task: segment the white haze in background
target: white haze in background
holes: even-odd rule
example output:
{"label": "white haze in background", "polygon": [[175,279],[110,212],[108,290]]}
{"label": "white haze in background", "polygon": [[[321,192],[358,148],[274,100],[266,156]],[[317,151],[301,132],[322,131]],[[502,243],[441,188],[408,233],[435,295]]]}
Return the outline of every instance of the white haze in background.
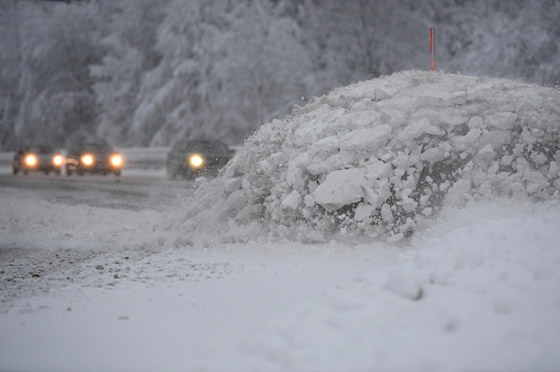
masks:
{"label": "white haze in background", "polygon": [[2,0],[0,7],[0,149],[11,150],[20,145],[40,141],[66,145],[72,135],[83,134],[101,136],[120,146],[170,145],[179,136],[211,136],[223,139],[230,144],[239,144],[259,126],[288,113],[293,105],[347,83],[411,68],[426,69],[429,65],[428,27],[436,26],[438,69],[519,78],[550,86],[558,85],[560,58],[560,3],[556,1],[350,1],[334,0],[317,2],[308,0],[274,1],[148,1],[32,2]]}

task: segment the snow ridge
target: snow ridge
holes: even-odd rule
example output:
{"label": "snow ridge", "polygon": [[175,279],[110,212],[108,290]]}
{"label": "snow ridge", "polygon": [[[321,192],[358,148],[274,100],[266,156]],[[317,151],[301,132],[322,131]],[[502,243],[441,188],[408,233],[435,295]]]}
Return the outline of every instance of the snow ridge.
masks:
{"label": "snow ridge", "polygon": [[220,176],[213,180],[202,180],[179,227],[185,244],[190,244],[194,235],[225,241],[242,241],[250,239],[286,239],[304,242],[321,242],[334,238],[382,238],[397,242],[406,238],[446,206],[462,206],[466,203],[499,197],[536,201],[558,199],[560,186],[560,90],[510,80],[419,71],[407,71],[339,88],[303,107],[295,107],[291,116],[262,126],[247,142],[236,158],[228,164]]}

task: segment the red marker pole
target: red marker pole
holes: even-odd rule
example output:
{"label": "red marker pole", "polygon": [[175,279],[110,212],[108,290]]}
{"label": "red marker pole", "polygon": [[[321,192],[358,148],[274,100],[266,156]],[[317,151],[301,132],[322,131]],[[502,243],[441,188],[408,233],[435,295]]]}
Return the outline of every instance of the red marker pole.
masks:
{"label": "red marker pole", "polygon": [[435,32],[434,28],[430,28],[430,41],[431,61],[431,71],[435,71],[436,64],[435,59]]}

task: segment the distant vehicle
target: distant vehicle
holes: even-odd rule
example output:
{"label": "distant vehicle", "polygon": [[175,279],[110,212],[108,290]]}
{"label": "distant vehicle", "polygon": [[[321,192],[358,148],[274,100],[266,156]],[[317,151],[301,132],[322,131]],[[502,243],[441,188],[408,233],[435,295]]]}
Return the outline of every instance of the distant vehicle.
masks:
{"label": "distant vehicle", "polygon": [[190,180],[200,176],[215,176],[228,162],[233,157],[234,153],[227,145],[218,140],[202,139],[196,140],[180,140],[172,147],[168,155],[166,163],[167,176],[172,179],[180,177]]}
{"label": "distant vehicle", "polygon": [[87,173],[99,173],[104,175],[112,173],[120,177],[123,164],[123,157],[117,152],[106,142],[79,142],[71,145],[68,151],[66,159],[66,172],[69,177],[74,172],[81,176]]}
{"label": "distant vehicle", "polygon": [[64,159],[60,152],[49,146],[38,145],[25,148],[18,151],[14,154],[12,165],[13,174],[16,175],[21,171],[26,175],[31,171],[40,171],[48,174],[52,171],[59,175],[60,175]]}

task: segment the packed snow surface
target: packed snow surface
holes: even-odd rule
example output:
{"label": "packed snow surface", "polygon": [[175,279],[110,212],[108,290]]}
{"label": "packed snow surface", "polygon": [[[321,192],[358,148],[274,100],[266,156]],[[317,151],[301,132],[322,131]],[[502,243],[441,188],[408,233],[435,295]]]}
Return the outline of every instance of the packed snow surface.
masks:
{"label": "packed snow surface", "polygon": [[210,238],[218,231],[221,238],[237,240],[267,235],[271,238],[288,238],[302,242],[328,241],[334,236],[381,238],[397,241],[410,236],[417,228],[430,220],[445,204],[463,206],[465,202],[498,196],[518,199],[545,200],[558,198],[560,153],[560,91],[510,80],[418,71],[407,71],[337,89],[304,107],[296,107],[292,116],[262,126],[247,142],[235,161],[230,163],[221,177],[203,185],[195,197],[182,227],[186,233],[206,229]]}
{"label": "packed snow surface", "polygon": [[193,198],[179,198],[166,209],[138,203],[138,210],[87,203],[89,196],[73,193],[70,200],[52,198],[48,191],[0,187],[0,370],[115,371],[325,371],[560,370],[560,213],[558,170],[559,91],[507,80],[411,71],[341,88],[296,111],[292,117],[262,126],[216,180],[200,179]]}

